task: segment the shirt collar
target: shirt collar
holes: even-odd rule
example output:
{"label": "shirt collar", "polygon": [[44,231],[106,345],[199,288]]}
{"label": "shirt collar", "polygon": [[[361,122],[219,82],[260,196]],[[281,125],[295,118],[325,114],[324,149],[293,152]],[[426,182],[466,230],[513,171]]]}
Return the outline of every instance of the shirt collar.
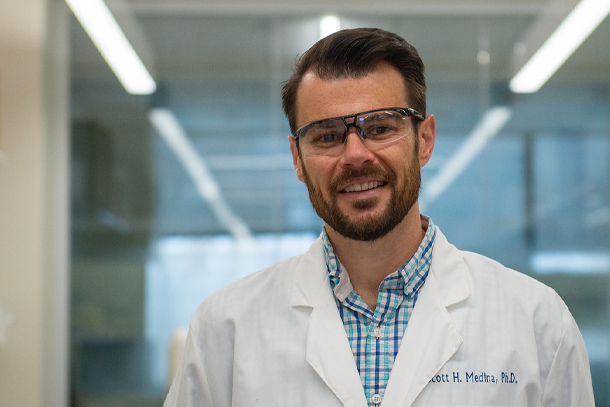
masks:
{"label": "shirt collar", "polygon": [[[403,265],[399,269],[388,276],[383,280],[380,286],[380,290],[402,289],[407,296],[413,295],[423,284],[428,273],[430,266],[434,241],[436,232],[432,221],[428,216],[421,215],[421,219],[422,229],[426,231],[423,239],[415,254]],[[353,290],[348,274],[336,255],[327,234],[325,229],[322,233],[322,238],[325,260],[332,288],[335,295],[339,301],[344,301]]]}

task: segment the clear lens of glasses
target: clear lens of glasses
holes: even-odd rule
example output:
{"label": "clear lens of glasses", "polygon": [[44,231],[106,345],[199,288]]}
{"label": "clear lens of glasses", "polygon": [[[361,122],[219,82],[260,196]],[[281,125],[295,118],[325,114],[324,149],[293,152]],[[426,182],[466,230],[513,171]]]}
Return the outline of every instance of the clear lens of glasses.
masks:
{"label": "clear lens of glasses", "polygon": [[345,123],[343,118],[334,118],[321,120],[310,124],[299,130],[299,143],[302,153],[306,155],[327,155],[334,156],[341,155],[345,149],[344,138],[348,127],[355,126],[357,131],[364,139],[364,143],[368,148],[373,149],[398,140],[406,135],[409,131],[408,117],[398,112],[389,110],[381,110],[368,113],[357,115],[353,123]]}

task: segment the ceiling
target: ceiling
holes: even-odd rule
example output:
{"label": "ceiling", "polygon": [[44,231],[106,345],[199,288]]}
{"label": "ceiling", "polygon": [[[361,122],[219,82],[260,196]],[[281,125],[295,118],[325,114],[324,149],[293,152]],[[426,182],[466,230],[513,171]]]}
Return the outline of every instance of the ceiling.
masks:
{"label": "ceiling", "polygon": [[[158,236],[223,234],[229,232],[195,188],[193,180],[147,120],[150,107],[170,108],[220,189],[226,206],[254,233],[318,232],[321,224],[309,204],[306,188],[295,178],[286,138],[289,132],[280,104],[281,83],[288,78],[295,58],[317,40],[319,17],[330,11],[342,17],[342,27],[375,26],[397,32],[418,48],[427,69],[429,113],[435,113],[438,125],[438,143],[451,138],[453,147],[469,134],[489,104],[507,103],[514,107],[513,118],[499,137],[527,132],[565,131],[572,129],[596,131],[607,129],[607,105],[598,102],[607,99],[610,80],[610,21],[606,20],[538,94],[517,97],[506,92],[512,73],[513,50],[550,4],[549,0],[407,1],[302,0],[266,1],[227,0],[213,1],[136,0],[107,2],[154,77],[159,88],[153,96],[132,96],[125,92],[76,20],[70,17],[72,108],[74,126],[73,191],[76,228],[84,231],[113,229],[125,235],[135,231]],[[431,179],[454,152],[440,145],[433,161],[424,170],[424,180]],[[476,58],[480,51],[489,52],[490,65],[481,65]]]}

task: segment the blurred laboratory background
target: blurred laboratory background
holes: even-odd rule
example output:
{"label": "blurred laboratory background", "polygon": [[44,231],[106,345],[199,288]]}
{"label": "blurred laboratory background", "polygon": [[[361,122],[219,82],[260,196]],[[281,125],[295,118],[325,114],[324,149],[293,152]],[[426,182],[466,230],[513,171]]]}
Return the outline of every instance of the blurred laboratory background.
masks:
{"label": "blurred laboratory background", "polygon": [[[141,62],[133,83],[103,50],[77,9],[87,1],[10,0],[0,8],[1,43],[0,69],[0,275],[0,307],[0,406],[162,406],[172,375],[177,343],[194,310],[213,290],[284,258],[304,252],[321,231],[322,223],[310,206],[306,187],[295,178],[287,137],[291,133],[281,108],[281,88],[298,56],[320,38],[339,28],[378,27],[398,33],[418,49],[426,66],[428,113],[436,116],[437,138],[433,158],[422,171],[421,207],[457,247],[486,255],[552,286],[568,305],[581,329],[589,354],[597,406],[610,406],[610,19],[606,0],[382,0],[373,2],[358,0],[106,0],[108,16],[113,17]],[[535,53],[554,42],[561,45],[541,56]],[[540,80],[524,78],[529,64]],[[34,390],[20,390],[29,376]],[[566,37],[554,37],[562,26],[568,29]],[[102,7],[94,20],[103,20],[107,13]],[[28,31],[15,20],[35,25]],[[130,54],[121,55],[117,64],[130,60]],[[605,10],[585,9],[605,4]]]}

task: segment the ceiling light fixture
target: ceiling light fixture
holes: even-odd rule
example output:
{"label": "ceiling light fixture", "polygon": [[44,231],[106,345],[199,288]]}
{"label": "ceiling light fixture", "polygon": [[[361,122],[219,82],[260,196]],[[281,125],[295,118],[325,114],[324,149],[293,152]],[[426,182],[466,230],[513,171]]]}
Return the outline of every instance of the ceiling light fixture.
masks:
{"label": "ceiling light fixture", "polygon": [[245,222],[234,214],[224,199],[217,183],[204,161],[198,154],[179,123],[172,112],[167,109],[156,108],[149,111],[149,119],[159,134],[176,156],[194,183],[199,194],[208,204],[219,222],[238,240],[251,240],[251,232]]}
{"label": "ceiling light fixture", "polygon": [[152,94],[156,89],[156,83],[131,45],[106,5],[103,0],[65,0],[101,54],[115,74],[127,92],[131,94]]}
{"label": "ceiling light fixture", "polygon": [[610,0],[581,0],[557,28],[512,79],[510,85],[511,91],[517,93],[533,93],[539,90],[607,16],[610,12]]}
{"label": "ceiling light fixture", "polygon": [[339,17],[332,15],[326,15],[320,19],[319,29],[320,31],[320,39],[321,39],[338,31],[341,29],[341,23]]}
{"label": "ceiling light fixture", "polygon": [[570,251],[556,252],[535,252],[530,259],[530,267],[535,273],[542,274],[562,273],[571,274],[606,274],[610,269],[610,255],[604,252]]}

